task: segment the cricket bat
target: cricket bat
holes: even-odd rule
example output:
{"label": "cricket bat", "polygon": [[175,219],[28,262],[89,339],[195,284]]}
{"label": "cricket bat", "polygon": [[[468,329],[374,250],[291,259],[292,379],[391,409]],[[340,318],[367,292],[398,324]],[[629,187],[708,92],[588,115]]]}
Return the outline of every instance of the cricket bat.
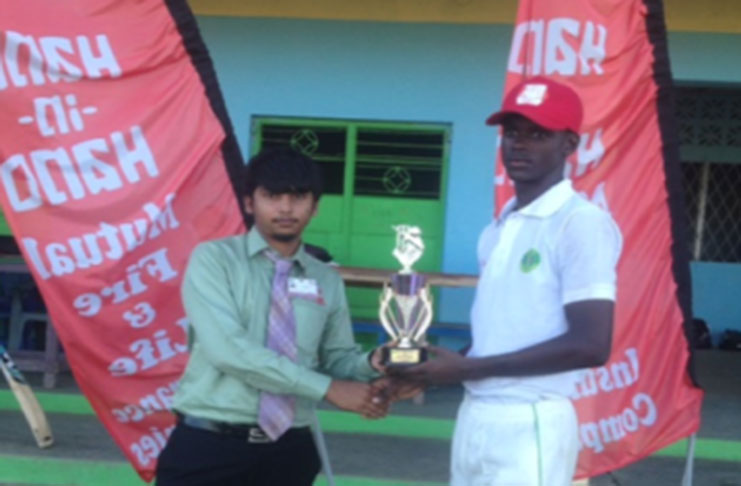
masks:
{"label": "cricket bat", "polygon": [[0,365],[4,376],[21,407],[23,413],[39,448],[45,448],[53,445],[53,438],[51,430],[45,414],[31,388],[12,360],[4,346],[0,345]]}

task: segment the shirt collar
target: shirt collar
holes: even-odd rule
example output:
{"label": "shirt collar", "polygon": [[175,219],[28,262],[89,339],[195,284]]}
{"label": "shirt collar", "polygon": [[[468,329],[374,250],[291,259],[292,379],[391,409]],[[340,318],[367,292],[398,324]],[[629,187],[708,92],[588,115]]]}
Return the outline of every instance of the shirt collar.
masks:
{"label": "shirt collar", "polygon": [[[526,206],[515,211],[522,215],[543,218],[549,217],[563,207],[566,203],[575,193],[570,179],[564,179],[554,185]],[[513,212],[516,204],[516,198],[513,198],[506,203],[501,213],[500,220],[503,220],[509,213]]]}
{"label": "shirt collar", "polygon": [[[248,231],[246,241],[248,257],[252,258],[270,248],[269,244],[265,240],[255,226],[252,230]],[[305,250],[302,242],[297,251],[290,259],[298,262],[302,269],[306,270],[309,256]]]}

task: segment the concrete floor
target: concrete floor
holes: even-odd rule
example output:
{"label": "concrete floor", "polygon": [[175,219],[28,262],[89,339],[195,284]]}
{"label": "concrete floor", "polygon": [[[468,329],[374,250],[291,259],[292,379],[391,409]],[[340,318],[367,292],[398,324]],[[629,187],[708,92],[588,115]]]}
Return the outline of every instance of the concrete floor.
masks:
{"label": "concrete floor", "polygon": [[[352,484],[375,484],[373,478],[385,484],[415,480],[419,484],[445,484],[448,476],[449,442],[444,440],[353,434],[329,433],[326,438],[336,476],[368,478],[364,482]],[[50,449],[42,451],[36,448],[18,410],[0,410],[0,456],[29,457],[39,460],[40,468],[44,461],[54,458],[72,459],[79,461],[124,463],[123,456],[95,417],[90,415],[50,414],[49,418],[56,438],[56,444]],[[698,375],[706,391],[700,438],[730,440],[734,450],[741,451],[741,353],[714,351],[698,352]],[[650,457],[623,469],[591,480],[592,486],[680,486],[684,466],[684,458]],[[396,404],[392,413],[396,415],[448,419],[453,420],[462,391],[458,386],[428,390],[424,405],[416,405],[408,402]],[[694,486],[741,486],[741,455],[725,461],[697,459],[695,463]],[[76,393],[77,389],[70,376],[63,376],[55,393]],[[19,484],[17,479],[5,478],[0,468],[0,485]],[[38,391],[40,377],[29,374]],[[33,484],[60,484],[38,481]]]}

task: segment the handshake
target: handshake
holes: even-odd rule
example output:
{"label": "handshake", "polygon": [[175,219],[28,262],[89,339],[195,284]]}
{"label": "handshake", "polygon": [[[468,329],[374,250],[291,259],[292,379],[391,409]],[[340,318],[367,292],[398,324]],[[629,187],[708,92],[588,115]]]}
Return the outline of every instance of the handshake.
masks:
{"label": "handshake", "polygon": [[480,375],[476,374],[475,359],[467,358],[461,354],[435,346],[428,346],[431,359],[423,363],[406,368],[394,369],[386,369],[381,362],[381,348],[376,348],[371,356],[371,366],[385,375],[370,383],[362,383],[358,381],[333,380],[325,399],[336,407],[358,413],[367,418],[380,418],[386,416],[392,403],[396,401],[411,398],[421,393],[426,385],[448,385],[472,379],[477,379]]}
{"label": "handshake", "polygon": [[373,419],[382,418],[388,414],[391,404],[396,401],[413,397],[422,392],[423,387],[417,383],[393,377],[383,376],[370,383],[342,380],[333,380],[326,395],[326,400],[341,409],[358,413],[366,418]]}
{"label": "handshake", "polygon": [[423,386],[419,383],[396,376],[389,376],[381,361],[381,346],[373,351],[371,358],[371,366],[385,375],[369,383],[343,380],[333,380],[326,395],[325,399],[340,409],[355,412],[367,418],[373,419],[382,418],[388,414],[391,404],[396,401],[411,398],[422,392]]}
{"label": "handshake", "polygon": [[327,400],[339,408],[359,413],[367,418],[380,418],[386,416],[392,402],[413,397],[421,392],[425,386],[453,384],[469,379],[476,379],[481,376],[476,374],[475,359],[464,357],[462,354],[431,345],[427,347],[430,352],[431,360],[406,368],[386,370],[381,362],[381,348],[377,348],[370,357],[373,368],[385,374],[371,383],[339,380],[333,381],[326,395]]}

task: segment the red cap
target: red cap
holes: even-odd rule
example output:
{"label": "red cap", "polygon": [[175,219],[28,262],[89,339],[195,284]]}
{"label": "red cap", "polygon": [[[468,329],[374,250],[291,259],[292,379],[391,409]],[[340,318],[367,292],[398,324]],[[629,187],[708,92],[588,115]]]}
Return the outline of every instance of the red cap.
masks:
{"label": "red cap", "polygon": [[581,100],[576,92],[569,86],[541,76],[525,79],[506,94],[501,110],[493,114],[486,120],[486,124],[491,125],[499,124],[508,114],[519,114],[544,128],[553,131],[569,130],[578,134],[582,122],[583,112]]}

